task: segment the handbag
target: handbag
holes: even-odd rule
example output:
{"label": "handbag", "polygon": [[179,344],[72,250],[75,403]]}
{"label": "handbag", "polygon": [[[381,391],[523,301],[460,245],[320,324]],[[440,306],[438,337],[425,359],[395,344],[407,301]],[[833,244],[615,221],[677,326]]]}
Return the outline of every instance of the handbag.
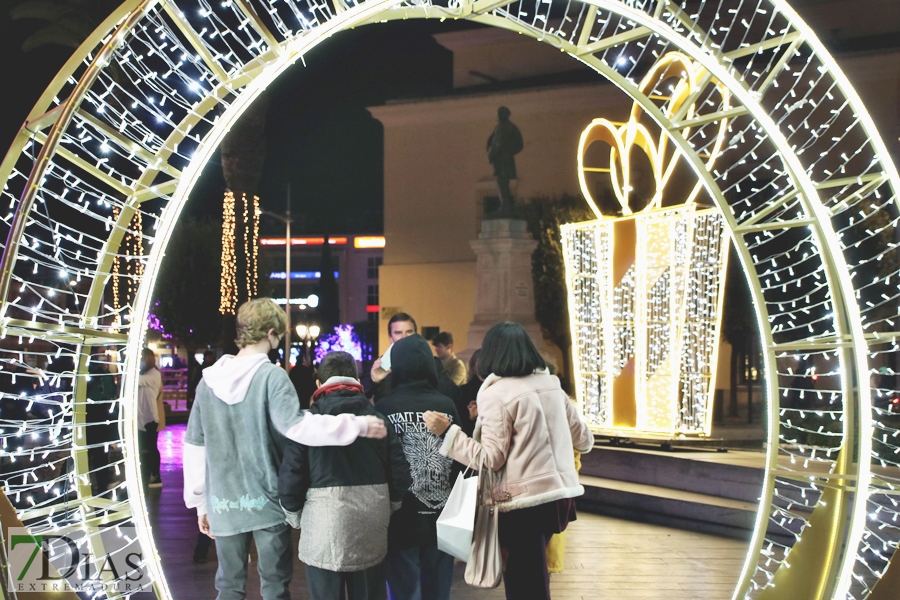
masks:
{"label": "handbag", "polygon": [[479,476],[464,478],[464,472],[460,472],[445,505],[436,522],[438,549],[463,561],[468,560],[472,544],[477,502]]}
{"label": "handbag", "polygon": [[[436,522],[437,542],[438,549],[462,561],[467,562],[471,551],[478,495],[479,472],[483,461],[483,450],[479,445],[479,450],[474,454],[471,460],[464,470],[460,472],[443,509]],[[480,441],[480,437],[474,437],[475,441]],[[474,471],[474,476],[466,476]]]}
{"label": "handbag", "polygon": [[479,460],[478,502],[476,507],[473,539],[465,573],[466,584],[481,588],[496,588],[502,580],[502,563],[499,539],[499,511],[493,498],[494,480],[494,471],[485,465],[484,450],[481,449]]}

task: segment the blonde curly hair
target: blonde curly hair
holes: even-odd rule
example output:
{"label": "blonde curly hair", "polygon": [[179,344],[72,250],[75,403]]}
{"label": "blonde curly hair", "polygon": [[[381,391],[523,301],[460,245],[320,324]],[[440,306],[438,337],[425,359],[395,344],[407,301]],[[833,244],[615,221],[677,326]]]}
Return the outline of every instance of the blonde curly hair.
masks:
{"label": "blonde curly hair", "polygon": [[255,344],[265,339],[270,329],[274,329],[275,335],[280,336],[286,334],[288,327],[285,312],[270,298],[257,298],[244,303],[238,310],[236,319],[237,335],[236,344],[241,348]]}

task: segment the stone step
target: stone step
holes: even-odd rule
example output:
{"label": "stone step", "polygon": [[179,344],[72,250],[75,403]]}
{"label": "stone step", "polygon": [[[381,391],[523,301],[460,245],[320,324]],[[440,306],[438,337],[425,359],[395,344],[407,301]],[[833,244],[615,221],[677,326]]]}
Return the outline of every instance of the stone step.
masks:
{"label": "stone step", "polygon": [[577,499],[578,510],[590,513],[671,527],[749,541],[755,521],[757,505],[753,503],[643,484],[582,475],[581,482],[585,489],[585,495]]}
{"label": "stone step", "polygon": [[761,452],[737,451],[722,452],[708,451],[675,451],[667,452],[630,448],[598,446],[582,457],[582,475],[670,489],[756,504],[763,484],[765,454]]}
{"label": "stone step", "polygon": [[[672,527],[748,541],[754,527],[763,480],[765,455],[761,452],[735,451],[723,452],[696,451],[666,452],[634,448],[598,446],[582,457],[581,481],[587,493],[577,501],[579,509],[591,513]],[[770,535],[782,536],[776,531],[770,531]]]}

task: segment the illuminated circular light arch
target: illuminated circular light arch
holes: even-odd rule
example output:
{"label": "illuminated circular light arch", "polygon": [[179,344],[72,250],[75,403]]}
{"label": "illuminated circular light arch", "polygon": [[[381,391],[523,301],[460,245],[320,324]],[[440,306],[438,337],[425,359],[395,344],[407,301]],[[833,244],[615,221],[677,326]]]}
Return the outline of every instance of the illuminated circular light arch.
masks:
{"label": "illuminated circular light arch", "polygon": [[[860,598],[868,596],[886,570],[900,538],[893,495],[897,495],[900,422],[873,401],[883,395],[883,380],[871,375],[898,351],[898,173],[859,98],[813,33],[782,0],[702,0],[685,9],[670,0],[585,1],[427,0],[226,0],[213,6],[205,0],[127,0],[74,55],[35,106],[0,168],[9,209],[3,220],[8,233],[0,270],[0,333],[3,359],[74,360],[74,368],[53,378],[43,396],[52,413],[1,427],[8,498],[31,531],[72,528],[87,531],[95,556],[104,549],[96,528],[110,522],[135,525],[157,595],[168,597],[140,490],[133,400],[137,391],[136,365],[155,277],[176,220],[203,166],[232,124],[267,84],[328,36],[359,25],[408,18],[462,18],[519,32],[550,44],[588,64],[627,93],[664,129],[722,210],[751,285],[763,340],[769,429],[766,475],[755,531],[734,598]],[[127,485],[95,497],[91,490],[86,418],[89,357],[100,346],[123,371],[121,427],[125,446]],[[671,51],[681,52],[706,70],[691,104],[698,111],[667,116],[654,98],[666,91],[641,92],[636,81],[655,59]],[[147,254],[136,297],[118,313],[107,303],[114,260],[135,213],[142,214]],[[728,140],[711,170],[705,168],[714,138],[703,131],[728,118]],[[815,396],[816,408],[789,408],[805,396]]]}

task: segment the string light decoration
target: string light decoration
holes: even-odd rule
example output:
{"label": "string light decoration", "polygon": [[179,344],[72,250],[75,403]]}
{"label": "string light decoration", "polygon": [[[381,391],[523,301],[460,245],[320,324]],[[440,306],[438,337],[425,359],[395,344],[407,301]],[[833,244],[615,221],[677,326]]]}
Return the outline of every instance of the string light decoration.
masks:
{"label": "string light decoration", "polygon": [[[249,268],[250,258],[249,237],[248,233],[249,229],[249,205],[247,196],[244,193],[242,197],[243,207],[243,219],[242,230],[244,234],[243,237],[243,257],[246,261]],[[252,297],[251,283],[252,285],[252,278],[248,272],[244,278],[246,289],[247,298]]]}
{"label": "string light decoration", "polygon": [[220,289],[220,302],[219,313],[224,314],[234,314],[237,308],[237,272],[235,248],[235,200],[232,191],[225,192],[223,204],[222,248]]}
{"label": "string light decoration", "polygon": [[[110,524],[135,526],[150,584],[159,598],[170,598],[140,487],[136,413],[137,367],[153,285],[173,227],[201,171],[228,130],[267,85],[325,39],[365,24],[413,18],[464,19],[521,33],[576,57],[635,100],[647,120],[669,132],[669,144],[702,185],[699,193],[716,205],[749,280],[761,336],[769,439],[759,513],[734,598],[866,598],[897,564],[897,493],[900,488],[897,416],[881,403],[895,385],[881,369],[896,370],[898,351],[900,178],[866,108],[821,42],[784,0],[726,0],[683,4],[664,0],[504,1],[361,0],[357,2],[156,0],[126,0],[76,52],[31,111],[0,166],[1,239],[7,240],[0,267],[0,359],[5,369],[27,365],[15,378],[51,390],[20,397],[4,388],[5,400],[23,409],[0,424],[4,495],[33,534],[70,528],[86,532],[92,557],[103,557],[102,531]],[[103,297],[112,285],[112,266],[135,211],[143,216],[144,254],[131,315],[116,326],[118,313]],[[638,86],[655,63],[670,52],[679,52],[704,69],[679,111],[665,113],[671,79],[646,92]],[[88,379],[94,355],[119,376],[114,400],[102,401],[122,438],[99,446],[87,438],[103,419],[88,416]],[[572,240],[583,245],[578,268],[585,273],[615,248],[583,231]],[[102,493],[88,455],[93,449],[110,460],[105,472],[123,471],[124,481]],[[710,125],[727,120],[724,144],[710,167],[715,141]],[[573,292],[594,294],[598,281],[585,278]],[[622,352],[641,341],[622,328]],[[583,336],[577,351],[587,357],[593,351]],[[664,304],[657,304],[656,322],[664,320]],[[53,411],[34,414],[38,402]],[[623,316],[638,307],[624,302]],[[114,580],[102,581],[114,595]]]}
{"label": "string light decoration", "polygon": [[[581,134],[578,152],[578,174],[583,195],[599,220],[562,226],[573,341],[578,351],[574,360],[578,395],[592,429],[599,434],[633,437],[638,434],[671,440],[680,435],[710,436],[713,397],[728,245],[724,222],[717,208],[699,210],[694,203],[703,186],[696,181],[682,199],[671,184],[681,155],[671,146],[668,133],[642,121],[643,109],[635,102],[628,121],[619,125],[602,118],[594,120]],[[668,95],[654,95],[666,117],[682,111],[689,120],[697,114],[697,107],[684,104],[698,95],[698,84],[707,71],[680,52],[663,55],[646,74],[637,88],[650,97],[658,86],[669,89]],[[603,216],[594,199],[587,179],[590,173],[608,173],[622,217]],[[635,209],[633,153],[639,150],[647,156],[655,188],[641,209]],[[712,168],[724,145],[728,118],[697,125],[707,129],[713,142],[704,166]],[[587,166],[586,157],[597,142],[609,147],[608,166]],[[730,93],[719,85],[716,90],[727,111]]]}
{"label": "string light decoration", "polygon": [[[242,213],[241,226],[237,228],[236,211],[236,203],[233,192],[227,191],[223,204],[223,221],[220,296],[220,314],[234,314],[238,306],[247,300],[256,297],[258,290],[258,268],[259,218],[261,214],[258,197],[254,196],[251,203],[246,194],[242,194]],[[235,248],[235,243],[239,236],[243,239],[242,254],[238,255]],[[242,286],[246,294],[241,293]]]}
{"label": "string light decoration", "polygon": [[138,211],[134,216],[130,228],[126,235],[124,244],[126,252],[125,263],[125,271],[127,283],[127,297],[126,304],[130,304],[135,297],[137,290],[137,286],[143,273],[143,225],[142,214]]}
{"label": "string light decoration", "polygon": [[253,196],[253,202],[252,237],[250,242],[251,248],[251,263],[249,271],[250,283],[250,289],[248,292],[248,298],[254,298],[258,296],[259,268],[258,258],[259,248],[259,225],[261,213],[258,196]]}
{"label": "string light decoration", "polygon": [[[121,261],[118,254],[113,257],[112,270],[112,305],[114,311],[119,311],[121,307],[120,296],[120,288],[119,281],[121,270]],[[112,212],[112,217],[113,221],[118,221],[120,211],[118,207],[113,207]]]}
{"label": "string light decoration", "polygon": [[[136,295],[138,281],[143,273],[143,225],[141,213],[136,212],[125,234],[122,246],[125,252],[123,257],[116,253],[113,258],[112,269],[112,306],[117,315],[116,325],[121,325],[123,309],[127,315],[130,311],[132,302]],[[116,205],[112,209],[113,220],[117,221],[121,211]],[[123,277],[126,281],[125,294],[123,298],[120,282]],[[121,267],[124,260],[124,269]]]}

